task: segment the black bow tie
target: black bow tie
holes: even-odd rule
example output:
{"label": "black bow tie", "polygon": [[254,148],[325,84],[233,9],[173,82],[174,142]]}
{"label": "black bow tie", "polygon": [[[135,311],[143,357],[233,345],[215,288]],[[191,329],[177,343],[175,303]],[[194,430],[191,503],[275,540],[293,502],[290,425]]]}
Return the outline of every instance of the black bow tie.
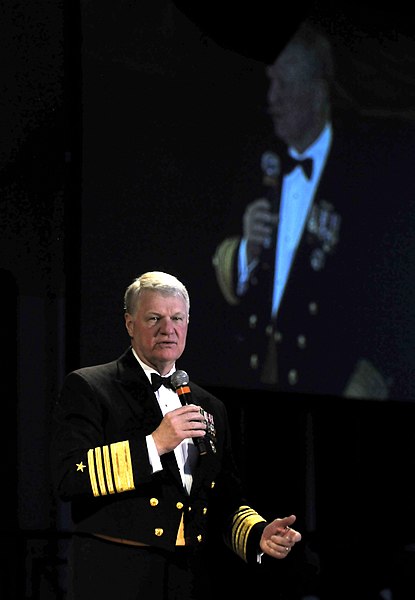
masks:
{"label": "black bow tie", "polygon": [[313,166],[313,161],[311,158],[297,159],[287,154],[284,158],[283,163],[283,173],[290,173],[296,166],[300,166],[303,170],[304,173],[308,180],[311,178]]}
{"label": "black bow tie", "polygon": [[153,390],[156,391],[163,385],[168,388],[173,389],[174,389],[171,383],[171,377],[163,377],[156,373],[151,373],[151,379]]}

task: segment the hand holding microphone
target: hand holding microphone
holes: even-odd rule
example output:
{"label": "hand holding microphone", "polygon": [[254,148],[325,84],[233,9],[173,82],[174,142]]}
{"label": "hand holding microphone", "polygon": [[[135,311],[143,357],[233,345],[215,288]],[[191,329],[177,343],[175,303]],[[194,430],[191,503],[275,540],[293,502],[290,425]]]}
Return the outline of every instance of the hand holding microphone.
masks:
{"label": "hand holding microphone", "polygon": [[[189,376],[185,371],[181,370],[177,370],[172,374],[171,379],[171,383],[179,397],[182,404],[183,405],[197,404],[192,400],[192,396],[190,388],[188,384],[189,382]],[[198,450],[200,455],[205,455],[207,451],[204,437],[196,437],[192,438],[193,442]]]}
{"label": "hand holding microphone", "polygon": [[272,241],[275,233],[278,222],[278,215],[281,181],[280,177],[281,171],[280,159],[275,153],[268,151],[263,154],[261,158],[261,168],[263,175],[262,181],[263,187],[263,196],[255,200],[248,205],[243,216],[243,236],[247,242],[248,265],[253,260],[259,258],[263,250],[269,249],[272,245]]}
{"label": "hand holding microphone", "polygon": [[269,248],[272,243],[272,238],[275,233],[275,229],[278,222],[278,216],[273,212],[273,208],[269,199],[265,198],[258,198],[248,205],[243,216],[243,236],[247,242],[248,264],[253,260],[259,258],[263,250]]}

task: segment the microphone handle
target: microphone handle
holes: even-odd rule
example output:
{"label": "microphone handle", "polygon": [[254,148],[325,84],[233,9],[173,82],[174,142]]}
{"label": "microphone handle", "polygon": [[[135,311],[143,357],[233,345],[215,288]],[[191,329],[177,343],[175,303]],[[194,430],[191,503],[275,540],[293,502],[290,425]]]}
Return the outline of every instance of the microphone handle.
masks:
{"label": "microphone handle", "polygon": [[281,160],[276,153],[269,151],[263,154],[261,158],[262,180],[262,187],[263,185],[265,195],[271,203],[273,212],[278,215],[280,202],[282,179],[282,173]]}
{"label": "microphone handle", "polygon": [[[187,385],[185,386],[181,386],[176,388],[176,392],[178,395],[182,405],[195,404],[192,400],[191,391],[190,393],[190,389]],[[205,440],[205,438],[197,437],[192,439],[194,444],[198,450],[200,455],[207,455],[207,450]]]}
{"label": "microphone handle", "polygon": [[[280,160],[278,156],[271,152],[264,154],[262,158],[264,160],[265,156],[269,155],[271,159],[272,168],[267,168],[267,164],[261,164],[263,173],[262,179],[263,194],[269,201],[271,205],[271,212],[278,216],[280,208],[282,179]],[[265,265],[268,264],[269,269],[273,268],[275,260],[275,248],[277,233],[277,225],[273,230],[272,236],[268,244],[264,247],[261,258],[261,262]]]}
{"label": "microphone handle", "polygon": [[207,454],[207,448],[205,443],[204,438],[198,438],[200,437],[196,438],[192,438],[193,441],[199,452],[199,455],[202,456]]}

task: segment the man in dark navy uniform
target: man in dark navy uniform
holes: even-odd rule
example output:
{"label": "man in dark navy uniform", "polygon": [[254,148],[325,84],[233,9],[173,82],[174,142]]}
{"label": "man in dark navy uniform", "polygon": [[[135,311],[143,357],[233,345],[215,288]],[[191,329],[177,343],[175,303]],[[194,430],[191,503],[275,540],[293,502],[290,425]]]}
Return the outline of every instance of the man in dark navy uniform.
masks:
{"label": "man in dark navy uniform", "polygon": [[[156,271],[143,274],[128,287],[125,294],[125,323],[132,344],[122,356],[110,363],[83,368],[68,374],[54,412],[53,424],[52,465],[56,492],[63,501],[70,501],[74,528],[69,562],[68,597],[72,600],[108,599],[179,600],[196,600],[210,597],[215,584],[216,571],[210,568],[209,547],[223,537],[231,550],[245,562],[255,565],[265,557],[284,559],[302,535],[290,527],[296,519],[295,514],[268,522],[244,501],[241,484],[233,458],[226,408],[220,400],[197,385],[177,376],[176,363],[185,349],[189,318],[190,301],[186,287],[174,276]],[[283,585],[276,578],[277,591]]]}

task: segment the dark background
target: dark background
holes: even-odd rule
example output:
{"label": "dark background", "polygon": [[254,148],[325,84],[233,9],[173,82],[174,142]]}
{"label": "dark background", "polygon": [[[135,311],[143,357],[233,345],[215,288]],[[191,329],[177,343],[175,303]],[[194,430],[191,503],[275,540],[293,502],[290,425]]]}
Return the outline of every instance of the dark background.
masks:
{"label": "dark background", "polygon": [[[339,101],[355,101],[362,110],[384,115],[393,113],[411,121],[414,116],[414,47],[409,16],[401,5],[385,12],[364,2],[359,8],[305,4],[279,14],[263,1],[243,8],[237,4],[197,3],[156,0],[150,3],[121,2],[104,6],[96,0],[77,2],[39,0],[6,4],[1,8],[2,74],[0,155],[1,259],[0,269],[3,297],[3,458],[1,466],[3,485],[3,519],[0,528],[4,558],[1,563],[0,597],[10,598],[64,598],[65,580],[65,542],[70,527],[65,508],[56,503],[51,493],[48,456],[50,412],[65,373],[74,367],[114,359],[129,343],[123,325],[122,298],[126,285],[144,270],[162,269],[174,273],[187,284],[191,297],[191,320],[188,347],[181,363],[193,379],[214,389],[228,405],[237,455],[253,502],[267,517],[281,513],[293,498],[295,512],[295,489],[274,499],[276,482],[295,465],[296,437],[288,447],[278,447],[278,430],[300,416],[312,427],[304,430],[317,446],[321,459],[298,478],[299,492],[307,497],[309,510],[300,523],[314,549],[327,548],[344,556],[356,542],[349,533],[358,524],[372,534],[364,545],[374,557],[379,532],[404,531],[395,548],[412,540],[412,439],[413,405],[409,402],[344,401],[338,398],[291,398],[289,402],[276,396],[242,389],[228,389],[206,362],[218,350],[205,331],[220,331],[221,306],[215,291],[210,260],[217,242],[225,233],[223,214],[226,196],[245,139],[268,128],[263,109],[266,86],[263,66],[274,58],[301,18],[316,13],[333,37],[344,77],[338,80]],[[384,588],[391,584],[387,569],[375,569],[367,557],[358,564]],[[404,565],[396,552],[386,565]],[[346,66],[352,65],[354,76],[348,79]]]}

